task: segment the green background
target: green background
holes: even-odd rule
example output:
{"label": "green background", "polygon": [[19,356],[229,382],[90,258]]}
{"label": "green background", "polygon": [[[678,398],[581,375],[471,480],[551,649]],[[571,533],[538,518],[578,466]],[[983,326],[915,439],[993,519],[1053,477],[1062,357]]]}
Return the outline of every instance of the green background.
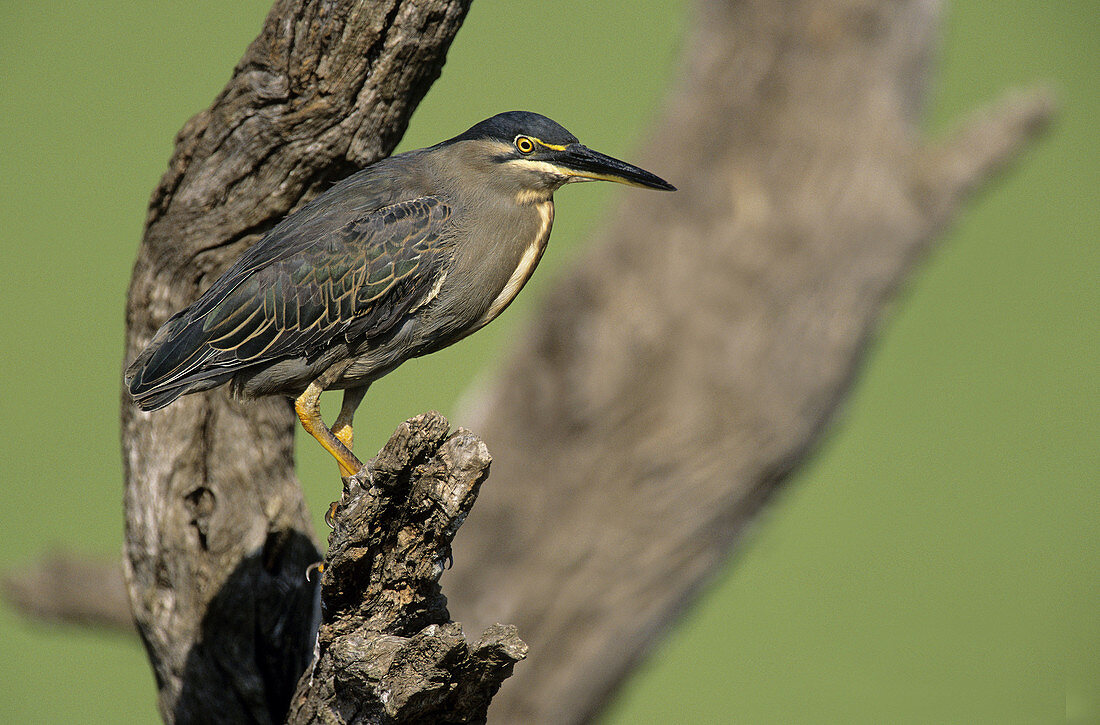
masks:
{"label": "green background", "polygon": [[[1031,2],[957,2],[950,7],[928,129],[935,135],[1011,87],[1050,80],[1063,108],[1050,134],[967,210],[905,292],[871,352],[865,372],[824,445],[768,512],[737,559],[631,681],[604,722],[1099,722],[1100,711],[1100,500],[1098,358],[1100,183],[1098,156],[1100,3]],[[176,130],[215,96],[266,14],[268,1],[175,3],[95,2],[0,3],[0,383],[3,396],[0,438],[0,570],[18,569],[52,546],[117,557],[122,527],[117,418],[125,291],[150,192],[166,166]],[[594,147],[629,159],[674,70],[687,18],[684,4],[657,0],[610,3],[477,0],[453,47],[447,67],[412,121],[403,148],[432,144],[501,109],[529,108],[553,116]],[[153,680],[135,636],[31,623],[0,606],[0,722],[155,722]],[[464,344],[406,367],[374,386],[360,416],[358,447],[374,450],[401,419],[431,407],[453,416],[461,391],[492,364],[554,275],[589,237],[621,189],[592,184],[560,193],[554,242],[531,286],[503,318]],[[318,516],[338,489],[331,461],[313,444],[299,445],[300,471]]]}

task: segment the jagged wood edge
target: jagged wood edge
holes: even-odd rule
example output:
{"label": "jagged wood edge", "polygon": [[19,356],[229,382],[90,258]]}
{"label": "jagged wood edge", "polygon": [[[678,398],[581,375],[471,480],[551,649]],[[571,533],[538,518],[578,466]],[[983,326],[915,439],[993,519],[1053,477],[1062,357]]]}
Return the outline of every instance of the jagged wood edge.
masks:
{"label": "jagged wood edge", "polygon": [[299,724],[338,722],[482,722],[491,699],[516,662],[526,657],[526,647],[512,626],[492,625],[474,645],[467,642],[459,625],[451,620],[438,580],[450,558],[451,542],[474,503],[492,461],[482,440],[462,429],[450,435],[448,422],[435,412],[420,415],[402,424],[379,454],[358,475],[348,478],[335,515],[321,586],[323,617],[319,630],[316,661],[300,681],[287,722]]}

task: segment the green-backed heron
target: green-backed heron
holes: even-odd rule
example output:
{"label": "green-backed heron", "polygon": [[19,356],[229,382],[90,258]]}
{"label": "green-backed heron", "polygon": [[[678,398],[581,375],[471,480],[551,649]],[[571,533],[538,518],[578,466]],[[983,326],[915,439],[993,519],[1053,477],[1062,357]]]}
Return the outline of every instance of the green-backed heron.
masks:
{"label": "green-backed heron", "polygon": [[[142,410],[157,410],[183,395],[230,383],[233,393],[248,397],[276,394],[291,396],[303,427],[335,457],[343,475],[354,475],[362,466],[352,453],[352,418],[369,385],[405,361],[449,346],[492,321],[515,297],[542,258],[554,218],[553,193],[565,183],[603,179],[666,191],[675,188],[653,174],[587,148],[557,122],[530,112],[501,113],[438,145],[386,158],[346,178],[282,221],[242,255],[195,303],[171,317],[127,370],[124,382]],[[325,389],[344,389],[342,408],[331,430],[320,417],[319,396]]]}

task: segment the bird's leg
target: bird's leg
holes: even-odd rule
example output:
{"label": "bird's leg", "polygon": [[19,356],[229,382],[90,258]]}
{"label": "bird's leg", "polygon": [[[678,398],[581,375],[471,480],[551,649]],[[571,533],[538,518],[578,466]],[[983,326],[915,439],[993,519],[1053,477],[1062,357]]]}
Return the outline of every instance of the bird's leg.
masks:
{"label": "bird's leg", "polygon": [[320,413],[319,399],[323,388],[316,380],[308,386],[305,392],[295,400],[295,409],[304,429],[318,441],[337,461],[342,476],[350,476],[355,474],[363,467],[361,463],[324,423]]}
{"label": "bird's leg", "polygon": [[366,393],[369,386],[364,386],[349,388],[344,391],[341,408],[339,413],[331,429],[333,433],[345,446],[350,452],[353,448],[353,431],[352,427],[354,414]]}

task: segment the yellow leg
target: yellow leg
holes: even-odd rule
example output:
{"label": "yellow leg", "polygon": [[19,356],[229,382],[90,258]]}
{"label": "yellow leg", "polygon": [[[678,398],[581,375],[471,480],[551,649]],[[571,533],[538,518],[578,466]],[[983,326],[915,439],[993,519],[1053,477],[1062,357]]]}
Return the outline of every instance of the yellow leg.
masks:
{"label": "yellow leg", "polygon": [[342,401],[341,409],[331,429],[333,433],[345,446],[350,452],[353,448],[353,432],[352,425],[355,412],[367,391],[368,386],[345,389]]}
{"label": "yellow leg", "polygon": [[337,461],[342,476],[351,476],[358,472],[362,464],[343,443],[324,423],[320,413],[319,399],[323,388],[315,382],[310,384],[304,393],[295,400],[295,408],[298,416],[305,430],[319,442]]}

